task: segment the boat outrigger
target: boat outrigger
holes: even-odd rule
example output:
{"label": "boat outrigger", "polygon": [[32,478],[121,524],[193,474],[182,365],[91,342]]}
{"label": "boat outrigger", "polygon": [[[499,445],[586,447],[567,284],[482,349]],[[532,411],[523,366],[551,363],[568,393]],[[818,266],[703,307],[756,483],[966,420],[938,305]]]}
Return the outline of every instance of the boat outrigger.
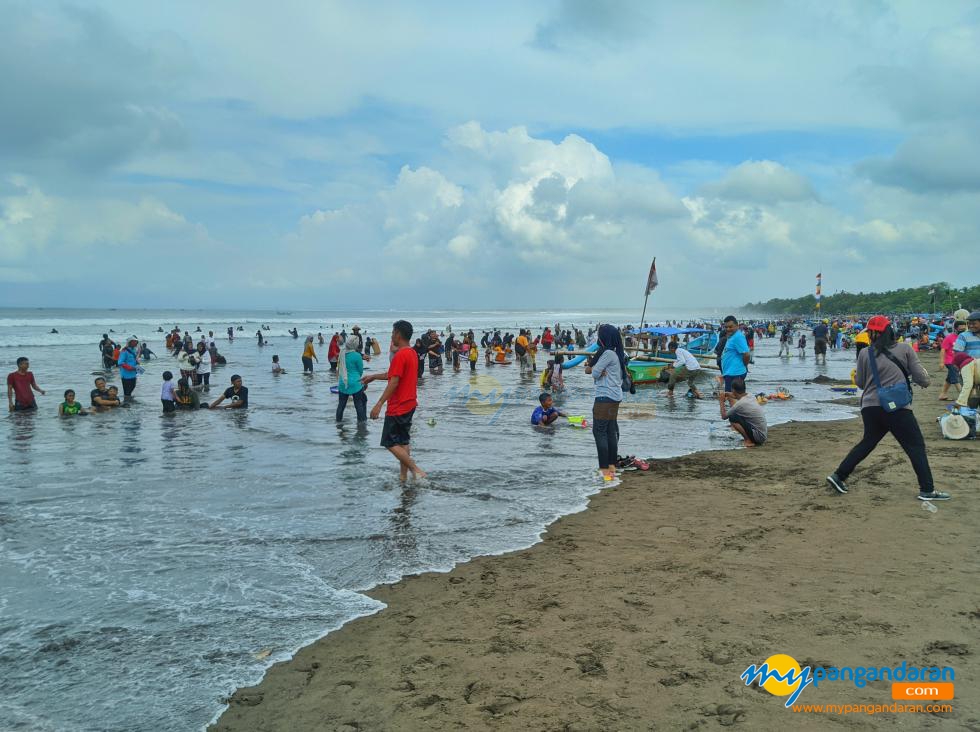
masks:
{"label": "boat outrigger", "polygon": [[653,326],[631,330],[628,335],[635,336],[636,345],[629,346],[625,349],[632,354],[627,367],[635,384],[646,384],[658,381],[662,369],[667,365],[677,359],[670,351],[659,347],[664,340],[677,336],[700,334],[685,344],[681,344],[704,366],[709,367],[714,366],[715,357],[714,349],[718,342],[719,334],[702,328],[682,328]]}

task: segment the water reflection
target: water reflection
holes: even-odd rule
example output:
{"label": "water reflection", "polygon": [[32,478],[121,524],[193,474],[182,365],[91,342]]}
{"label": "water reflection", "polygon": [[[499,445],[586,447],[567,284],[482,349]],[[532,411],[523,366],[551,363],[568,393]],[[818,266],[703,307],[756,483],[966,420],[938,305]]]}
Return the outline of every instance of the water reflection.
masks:
{"label": "water reflection", "polygon": [[160,434],[162,442],[163,453],[169,453],[173,448],[181,443],[180,439],[183,435],[185,430],[185,422],[184,418],[188,415],[179,411],[173,412],[161,415],[161,425]]}
{"label": "water reflection", "polygon": [[120,450],[122,454],[122,464],[128,468],[141,463],[145,460],[140,456],[143,451],[141,444],[141,436],[145,415],[131,407],[126,414],[126,418],[120,426],[123,432],[123,440]]}
{"label": "water reflection", "polygon": [[38,410],[11,412],[10,417],[12,436],[12,445],[18,458],[18,463],[23,464],[29,462],[34,446],[34,439],[37,426]]}
{"label": "water reflection", "polygon": [[413,482],[408,482],[401,487],[399,505],[393,508],[390,516],[391,532],[391,544],[394,555],[389,558],[395,561],[393,566],[415,566],[419,559],[417,533],[412,524],[412,510],[418,498],[418,486]]}

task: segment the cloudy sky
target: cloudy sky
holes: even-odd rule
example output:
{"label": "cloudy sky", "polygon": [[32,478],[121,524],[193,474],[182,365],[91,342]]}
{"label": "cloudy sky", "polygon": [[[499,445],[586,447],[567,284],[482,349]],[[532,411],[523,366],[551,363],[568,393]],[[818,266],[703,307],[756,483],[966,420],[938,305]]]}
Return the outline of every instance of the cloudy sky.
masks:
{"label": "cloudy sky", "polygon": [[151,3],[0,0],[0,305],[148,307],[631,307],[640,302],[649,259],[656,255],[661,284],[654,297],[663,307],[722,306],[812,291],[816,272],[824,273],[825,292],[883,289],[939,281],[974,285],[980,220],[980,2],[680,2],[572,0],[532,3],[209,1]]}

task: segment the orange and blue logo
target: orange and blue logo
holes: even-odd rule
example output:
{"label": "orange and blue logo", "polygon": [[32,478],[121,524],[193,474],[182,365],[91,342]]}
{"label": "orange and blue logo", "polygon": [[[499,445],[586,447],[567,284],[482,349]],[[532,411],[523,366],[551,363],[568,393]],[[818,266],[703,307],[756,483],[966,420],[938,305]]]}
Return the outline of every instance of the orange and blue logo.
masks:
{"label": "orange and blue logo", "polygon": [[778,697],[787,697],[784,706],[789,709],[797,700],[802,692],[811,685],[816,689],[823,681],[850,681],[857,688],[864,688],[870,681],[887,680],[893,683],[893,699],[952,699],[955,673],[952,667],[918,667],[904,660],[898,665],[881,667],[867,666],[849,667],[801,666],[793,657],[786,654],[775,654],[770,656],[760,665],[751,664],[740,676],[747,686],[756,683],[767,692]]}
{"label": "orange and blue logo", "polygon": [[791,656],[784,654],[774,654],[766,659],[760,666],[750,665],[740,676],[747,686],[754,682],[771,694],[778,697],[787,696],[785,707],[789,708],[798,698],[804,689],[813,683],[810,666],[801,668],[800,664]]}

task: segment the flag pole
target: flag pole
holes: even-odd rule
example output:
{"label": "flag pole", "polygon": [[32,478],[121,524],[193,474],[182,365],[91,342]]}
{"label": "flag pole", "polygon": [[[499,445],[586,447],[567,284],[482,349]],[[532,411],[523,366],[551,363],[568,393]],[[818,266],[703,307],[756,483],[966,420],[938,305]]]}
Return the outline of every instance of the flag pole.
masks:
{"label": "flag pole", "polygon": [[655,265],[656,258],[654,257],[651,265],[651,269],[648,278],[647,284],[645,290],[645,297],[644,304],[638,328],[643,328],[644,326],[645,314],[650,293],[656,287],[657,283]]}

